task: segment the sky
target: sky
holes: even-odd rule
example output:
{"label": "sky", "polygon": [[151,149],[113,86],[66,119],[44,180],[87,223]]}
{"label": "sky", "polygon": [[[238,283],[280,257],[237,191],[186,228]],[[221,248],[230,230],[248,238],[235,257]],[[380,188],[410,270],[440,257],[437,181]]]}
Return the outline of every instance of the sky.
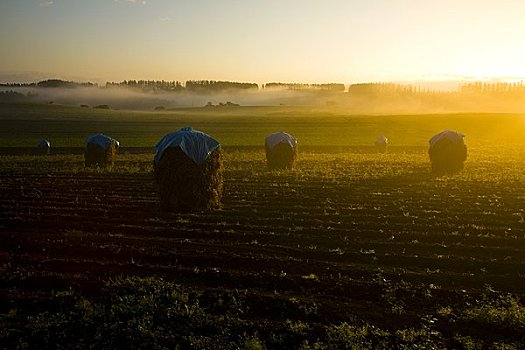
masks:
{"label": "sky", "polygon": [[135,79],[180,81],[206,79],[264,83],[268,82],[339,83],[452,80],[525,80],[525,1],[521,0],[0,0],[0,82],[33,81],[48,78],[82,81],[102,82]]}

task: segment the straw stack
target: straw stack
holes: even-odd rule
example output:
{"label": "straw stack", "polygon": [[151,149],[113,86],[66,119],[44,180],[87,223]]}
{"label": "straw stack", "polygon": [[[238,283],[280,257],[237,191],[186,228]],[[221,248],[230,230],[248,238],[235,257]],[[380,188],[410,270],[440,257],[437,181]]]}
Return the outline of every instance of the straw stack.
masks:
{"label": "straw stack", "polygon": [[456,173],[460,171],[464,168],[464,163],[467,158],[467,148],[464,142],[464,135],[450,130],[445,130],[430,139],[429,155],[432,167],[432,172],[439,175],[450,174]]}
{"label": "straw stack", "polygon": [[158,162],[154,163],[154,172],[157,185],[158,183],[161,206],[164,210],[180,212],[185,212],[197,210],[218,209],[220,205],[224,187],[224,168],[222,151],[220,147],[215,149],[201,165],[198,165],[184,153],[180,147],[172,147],[165,150],[162,156]]}
{"label": "straw stack", "polygon": [[276,132],[265,138],[265,149],[268,169],[292,169],[295,165],[297,157],[297,140],[292,136],[284,132]]}

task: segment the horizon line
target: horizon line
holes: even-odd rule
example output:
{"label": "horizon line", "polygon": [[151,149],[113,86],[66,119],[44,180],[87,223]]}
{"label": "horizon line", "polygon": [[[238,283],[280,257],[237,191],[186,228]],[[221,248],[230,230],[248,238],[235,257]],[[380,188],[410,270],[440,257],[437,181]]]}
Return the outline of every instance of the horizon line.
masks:
{"label": "horizon line", "polygon": [[70,75],[66,74],[46,73],[35,71],[0,71],[0,84],[24,84],[36,83],[47,80],[58,80],[69,81],[79,83],[90,83],[100,85],[110,83],[115,83],[132,80],[139,81],[165,81],[169,82],[206,81],[236,82],[243,83],[254,83],[260,86],[271,83],[294,84],[316,85],[325,84],[343,84],[347,86],[358,84],[381,83],[414,84],[458,84],[464,82],[477,82],[508,83],[525,82],[525,77],[517,76],[482,76],[439,74],[433,74],[419,77],[392,79],[381,79],[377,78],[363,79],[356,79],[352,81],[348,79],[340,80],[325,80],[321,82],[317,79],[313,81],[303,80],[288,80],[270,79],[263,81],[231,79],[180,79],[150,78],[146,79],[142,78],[116,79],[105,79],[98,77],[90,77]]}

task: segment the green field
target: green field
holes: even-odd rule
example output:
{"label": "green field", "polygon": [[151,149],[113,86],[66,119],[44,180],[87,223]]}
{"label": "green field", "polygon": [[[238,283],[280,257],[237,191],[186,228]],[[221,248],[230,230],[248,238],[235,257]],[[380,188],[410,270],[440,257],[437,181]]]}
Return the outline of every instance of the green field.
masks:
{"label": "green field", "polygon": [[158,112],[148,112],[101,110],[67,106],[46,105],[0,104],[0,147],[33,147],[42,137],[50,140],[53,147],[82,147],[86,138],[92,134],[101,132],[119,140],[123,147],[153,147],[159,139],[167,133],[189,125],[213,136],[225,146],[262,146],[266,135],[276,131],[286,131],[297,137],[299,145],[314,146],[353,146],[372,145],[376,137],[383,134],[389,138],[392,146],[417,146],[426,147],[429,137],[444,129],[454,129],[467,135],[467,144],[475,148],[524,147],[525,115],[492,113],[484,114],[383,115],[349,115],[341,111],[319,108],[279,106],[275,107],[241,107],[225,108],[220,110],[203,108],[180,109]]}

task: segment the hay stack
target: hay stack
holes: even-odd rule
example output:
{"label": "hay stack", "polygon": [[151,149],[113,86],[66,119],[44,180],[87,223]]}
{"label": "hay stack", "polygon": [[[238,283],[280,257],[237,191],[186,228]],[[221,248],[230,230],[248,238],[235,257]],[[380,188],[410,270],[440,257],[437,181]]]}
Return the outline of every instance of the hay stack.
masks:
{"label": "hay stack", "polygon": [[224,173],[223,154],[219,144],[206,134],[194,131],[190,128],[183,128],[179,132],[166,135],[157,146],[157,151],[154,163],[154,175],[159,191],[161,209],[170,211],[181,212],[216,209],[220,208],[224,185]]}
{"label": "hay stack", "polygon": [[467,148],[464,142],[464,135],[454,131],[446,130],[430,138],[429,154],[432,167],[432,172],[439,175],[456,173],[460,171],[464,168],[464,163],[467,157]]}
{"label": "hay stack", "polygon": [[294,167],[297,156],[297,140],[292,136],[284,132],[278,132],[268,136],[265,140],[265,149],[268,169],[291,169]]}
{"label": "hay stack", "polygon": [[37,150],[39,154],[47,155],[50,154],[50,142],[47,140],[43,139],[41,140],[40,140],[37,146]]}
{"label": "hay stack", "polygon": [[389,142],[387,137],[383,135],[382,135],[378,137],[377,137],[374,143],[376,151],[382,153],[386,153],[388,146],[388,142]]}
{"label": "hay stack", "polygon": [[84,156],[85,156],[85,167],[98,166],[112,166],[114,162],[116,155],[116,145],[114,144],[109,145],[107,149],[105,149],[101,146],[97,144],[93,143],[89,143],[86,147]]}
{"label": "hay stack", "polygon": [[198,210],[215,209],[220,208],[220,204],[223,192],[224,184],[223,171],[224,173],[223,156],[220,148],[215,149],[202,165],[198,165],[185,154],[180,147],[166,149],[159,162],[154,165],[155,179],[159,187],[161,207],[165,210],[170,210],[178,212],[184,212]]}
{"label": "hay stack", "polygon": [[118,142],[108,136],[102,134],[98,134],[89,138],[86,142],[86,146],[84,155],[86,167],[99,166],[112,166],[116,157]]}

